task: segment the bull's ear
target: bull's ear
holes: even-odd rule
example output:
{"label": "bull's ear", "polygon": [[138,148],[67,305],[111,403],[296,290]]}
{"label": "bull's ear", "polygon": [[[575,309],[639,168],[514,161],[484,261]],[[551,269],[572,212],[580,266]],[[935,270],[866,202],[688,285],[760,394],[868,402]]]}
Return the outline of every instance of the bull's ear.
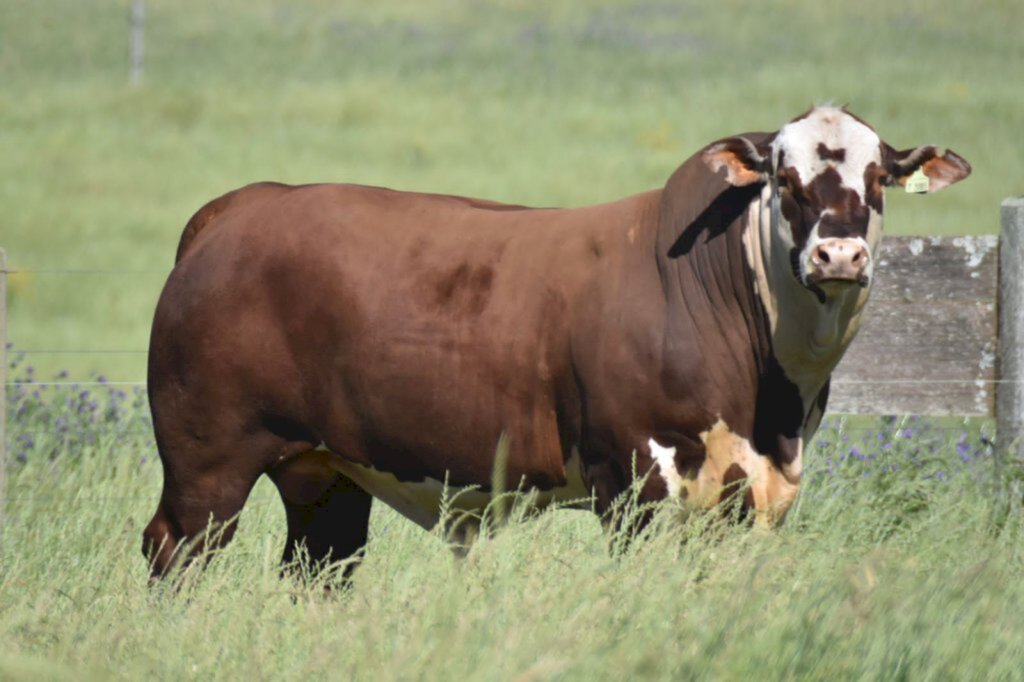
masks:
{"label": "bull's ear", "polygon": [[[909,179],[912,183],[908,191],[929,192],[936,192],[969,176],[972,170],[970,164],[962,157],[948,149],[940,155],[937,147],[929,145],[901,151],[896,151],[885,145],[886,165],[891,183],[906,187]],[[910,179],[920,170],[916,180]],[[923,182],[922,173],[928,182]]]}
{"label": "bull's ear", "polygon": [[737,136],[724,139],[714,143],[705,148],[701,154],[702,161],[716,174],[722,169],[726,169],[725,180],[731,185],[739,187],[765,181],[770,168],[770,161],[767,153],[763,152],[744,136]]}

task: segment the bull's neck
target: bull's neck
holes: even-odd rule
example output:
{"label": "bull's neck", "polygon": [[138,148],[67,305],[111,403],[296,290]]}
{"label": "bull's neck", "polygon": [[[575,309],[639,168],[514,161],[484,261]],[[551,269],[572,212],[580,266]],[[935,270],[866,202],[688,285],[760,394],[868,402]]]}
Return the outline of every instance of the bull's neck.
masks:
{"label": "bull's neck", "polygon": [[[692,367],[694,355],[709,359],[700,366],[711,381],[731,386],[738,381],[755,381],[768,363],[771,353],[770,327],[764,307],[759,300],[754,270],[749,266],[743,234],[749,215],[748,204],[756,201],[757,188],[726,188],[707,208],[673,207],[670,202],[682,194],[686,183],[663,201],[661,225],[657,242],[658,265],[666,298],[665,359],[670,366]],[[685,165],[680,174],[689,169]]]}
{"label": "bull's neck", "polygon": [[821,302],[816,295],[798,282],[792,271],[789,248],[777,238],[780,216],[777,202],[772,202],[770,185],[765,185],[759,198],[750,204],[744,239],[748,262],[753,272],[757,291],[769,321],[773,352],[789,378],[796,383],[805,399],[812,399],[825,383],[859,328],[862,311],[867,299],[867,290],[857,287]]}

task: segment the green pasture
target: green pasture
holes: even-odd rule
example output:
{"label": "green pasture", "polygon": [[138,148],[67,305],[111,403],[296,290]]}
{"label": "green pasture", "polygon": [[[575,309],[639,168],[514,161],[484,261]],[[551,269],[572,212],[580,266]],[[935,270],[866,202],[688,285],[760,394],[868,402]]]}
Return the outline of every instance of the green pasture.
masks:
{"label": "green pasture", "polygon": [[161,478],[142,397],[92,391],[39,398],[20,388],[10,406],[17,412],[0,567],[0,679],[7,680],[466,680],[1020,680],[1024,666],[1024,541],[1021,509],[1006,506],[1000,474],[982,433],[941,428],[911,419],[881,420],[860,429],[830,420],[817,438],[801,496],[782,530],[761,531],[723,522],[718,514],[696,514],[680,522],[677,510],[666,506],[649,532],[625,547],[622,535],[607,538],[589,512],[557,510],[530,515],[515,507],[508,526],[474,546],[466,559],[456,559],[437,535],[426,532],[382,505],[375,505],[366,557],[348,589],[328,577],[311,583],[278,575],[286,522],[276,492],[266,479],[256,487],[242,516],[236,540],[202,571],[190,570],[173,583],[147,588],[140,533],[154,509]]}
{"label": "green pasture", "polygon": [[[1018,0],[809,2],[526,0],[271,3],[264,0],[147,0],[145,72],[137,87],[128,80],[128,0],[0,0],[0,244],[10,260],[8,330],[16,379],[48,380],[68,369],[73,380],[143,381],[150,318],[184,223],[204,201],[251,181],[349,181],[542,205],[585,206],[659,186],[691,152],[719,136],[775,128],[816,102],[846,103],[898,149],[931,142],[953,148],[975,166],[972,178],[933,197],[889,193],[886,230],[899,234],[996,233],[1001,200],[1024,191],[1019,142],[1024,126],[1024,4]],[[147,588],[140,533],[155,509],[161,478],[143,396],[82,385],[70,389],[9,387],[7,496],[0,533],[0,679],[440,679],[550,680],[701,679],[1024,680],[1024,515],[1005,490],[1021,473],[998,462],[979,423],[862,420],[827,424],[810,448],[804,490],[783,529],[766,533],[666,508],[646,537],[626,548],[585,512],[556,511],[522,517],[457,561],[439,539],[376,504],[367,555],[350,588],[331,591],[278,575],[285,517],[271,484],[260,482],[243,514],[238,538],[202,572],[189,572],[173,587]]]}
{"label": "green pasture", "polygon": [[143,81],[132,87],[128,75],[128,0],[0,0],[0,241],[13,267],[28,271],[11,277],[9,339],[22,350],[61,351],[28,358],[44,379],[63,369],[121,380],[143,380],[145,363],[145,351],[153,307],[185,221],[206,200],[253,180],[348,181],[479,196],[527,204],[575,206],[604,201],[659,186],[689,153],[717,137],[750,130],[772,130],[815,102],[847,103],[899,149],[927,142],[950,146],[974,163],[974,177],[947,192],[927,197],[890,194],[886,228],[893,233],[996,233],[1000,201],[1024,189],[1024,167],[1014,146],[1023,128],[1024,6],[1015,0],[824,3],[798,1],[749,2],[437,1],[272,3],[261,0],[148,0]]}

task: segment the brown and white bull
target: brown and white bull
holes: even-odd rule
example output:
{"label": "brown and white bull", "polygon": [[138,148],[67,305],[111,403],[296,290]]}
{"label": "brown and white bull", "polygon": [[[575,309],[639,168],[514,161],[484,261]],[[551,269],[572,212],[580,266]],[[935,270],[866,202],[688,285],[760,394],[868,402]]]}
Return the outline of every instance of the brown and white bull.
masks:
{"label": "brown and white bull", "polygon": [[[489,501],[498,439],[505,436],[504,489],[535,489],[537,503],[587,498],[602,515],[631,484],[633,460],[643,476],[642,500],[678,497],[699,508],[717,504],[730,483],[747,481],[744,505],[761,524],[780,522],[798,492],[805,441],[817,428],[826,403],[831,372],[857,331],[876,261],[886,186],[903,185],[912,174],[933,192],[967,177],[971,166],[957,154],[930,146],[897,152],[845,108],[817,107],[773,133],[746,134],[713,142],[689,158],[661,188],[607,204],[574,209],[536,209],[465,198],[338,184],[291,186],[261,182],[212,200],[189,221],[155,314],[149,357],[149,394],[165,482],[157,511],[144,533],[144,549],[157,576],[175,562],[184,539],[201,536],[209,521],[233,520],[259,477],[268,474],[280,490],[289,522],[285,561],[303,544],[315,560],[352,557],[366,542],[370,500],[375,496],[427,529],[438,523],[443,489],[462,508],[479,509]],[[226,542],[235,528],[231,521],[219,539]]]}

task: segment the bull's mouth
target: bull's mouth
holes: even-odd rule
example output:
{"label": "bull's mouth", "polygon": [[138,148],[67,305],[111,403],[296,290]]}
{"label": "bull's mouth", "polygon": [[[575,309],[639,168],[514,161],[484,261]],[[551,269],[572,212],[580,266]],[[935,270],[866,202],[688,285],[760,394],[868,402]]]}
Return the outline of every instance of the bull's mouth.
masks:
{"label": "bull's mouth", "polygon": [[870,278],[866,275],[859,278],[815,278],[813,274],[807,277],[804,286],[815,295],[819,303],[824,305],[830,298],[834,299],[849,291],[856,286],[863,289],[869,288]]}
{"label": "bull's mouth", "polygon": [[825,277],[812,273],[807,276],[807,286],[828,287],[838,289],[844,289],[854,284],[858,285],[862,288],[868,288],[870,284],[870,277],[865,274],[858,277]]}

